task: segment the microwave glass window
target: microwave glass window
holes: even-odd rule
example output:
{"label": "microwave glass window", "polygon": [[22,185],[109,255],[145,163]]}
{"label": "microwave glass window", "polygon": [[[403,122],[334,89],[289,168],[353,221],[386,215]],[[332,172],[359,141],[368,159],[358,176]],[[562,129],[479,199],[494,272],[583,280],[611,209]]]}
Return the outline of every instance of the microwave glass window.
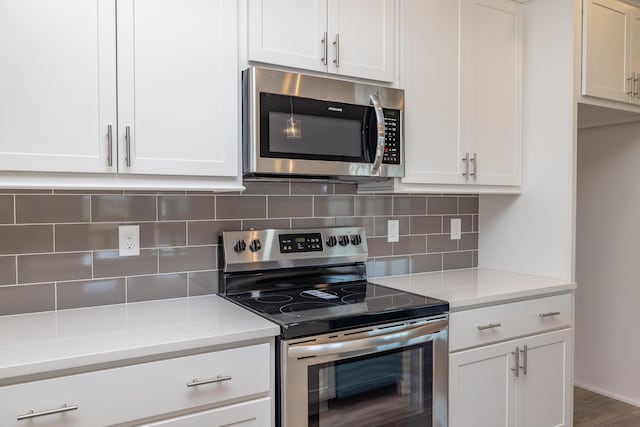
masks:
{"label": "microwave glass window", "polygon": [[308,368],[308,426],[313,427],[387,427],[397,426],[410,427],[427,427],[432,425],[433,342],[425,344],[382,353],[317,365],[313,365]]}
{"label": "microwave glass window", "polygon": [[294,114],[270,111],[269,116],[269,151],[273,153],[324,155],[344,157],[361,157],[363,150],[361,132],[362,125],[360,121],[301,114]]}

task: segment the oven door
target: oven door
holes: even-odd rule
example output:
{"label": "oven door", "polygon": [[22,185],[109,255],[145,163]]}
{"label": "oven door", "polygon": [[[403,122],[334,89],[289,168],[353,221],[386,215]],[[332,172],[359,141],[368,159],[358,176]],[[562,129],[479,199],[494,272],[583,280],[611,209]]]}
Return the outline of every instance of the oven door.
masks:
{"label": "oven door", "polygon": [[280,418],[282,427],[337,427],[430,426],[445,427],[447,423],[447,378],[448,374],[447,353],[447,318],[439,318],[325,335],[317,337],[283,341],[281,345],[281,387]]}

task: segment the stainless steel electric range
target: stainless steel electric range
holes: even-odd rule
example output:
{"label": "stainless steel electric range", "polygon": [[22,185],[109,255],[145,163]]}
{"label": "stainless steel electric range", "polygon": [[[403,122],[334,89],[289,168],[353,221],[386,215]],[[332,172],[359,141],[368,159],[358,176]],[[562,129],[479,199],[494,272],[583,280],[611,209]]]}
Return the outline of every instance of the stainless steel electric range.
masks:
{"label": "stainless steel electric range", "polygon": [[277,423],[282,427],[432,426],[445,427],[447,423],[447,376],[448,302],[397,290],[369,282],[366,275],[367,243],[364,229],[355,227],[295,230],[259,230],[224,232],[222,238],[220,291],[222,296],[278,324],[281,331],[276,348]]}

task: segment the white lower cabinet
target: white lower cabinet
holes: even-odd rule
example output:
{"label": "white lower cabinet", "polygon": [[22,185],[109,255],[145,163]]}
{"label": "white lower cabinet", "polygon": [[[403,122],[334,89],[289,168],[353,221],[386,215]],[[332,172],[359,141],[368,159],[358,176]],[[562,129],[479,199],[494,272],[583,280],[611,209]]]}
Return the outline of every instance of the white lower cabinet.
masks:
{"label": "white lower cabinet", "polygon": [[192,414],[149,424],[142,424],[146,427],[200,427],[204,426],[219,427],[227,426],[246,427],[265,427],[271,424],[271,398],[265,398],[257,400]]}
{"label": "white lower cabinet", "polygon": [[[563,315],[570,321],[572,305],[565,305],[568,294],[466,311],[451,314],[450,333],[452,337],[464,327],[473,329],[480,338],[470,347],[449,353],[449,427],[568,427],[572,425],[573,411],[572,393],[573,339],[570,324],[561,329],[557,329],[558,322],[563,325]],[[509,322],[525,325],[534,317],[545,323],[538,324],[538,330],[522,337],[516,333],[505,341],[500,329],[509,329]],[[500,342],[488,344],[482,342],[493,336]],[[464,324],[457,319],[458,315],[465,320]],[[514,312],[520,316],[513,317]]]}
{"label": "white lower cabinet", "polygon": [[[201,425],[205,421],[210,425],[226,425],[231,424],[265,426],[271,423],[271,370],[273,354],[269,343],[255,345],[146,363],[0,387],[0,425],[4,427],[36,426],[57,427],[84,427],[114,425],[141,425],[139,420],[154,419],[156,425],[186,426]],[[168,418],[166,424],[156,421],[164,417]],[[194,413],[176,418],[176,414]],[[246,399],[246,406],[236,403]]]}

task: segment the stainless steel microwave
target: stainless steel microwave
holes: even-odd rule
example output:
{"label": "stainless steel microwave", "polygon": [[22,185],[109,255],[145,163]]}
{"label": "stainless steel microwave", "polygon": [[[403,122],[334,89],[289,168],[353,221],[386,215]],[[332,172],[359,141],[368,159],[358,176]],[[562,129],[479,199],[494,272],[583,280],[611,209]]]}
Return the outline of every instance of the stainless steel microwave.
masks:
{"label": "stainless steel microwave", "polygon": [[403,117],[404,91],[399,89],[264,68],[252,67],[243,72],[243,169],[245,176],[294,176],[353,179],[404,177]]}

